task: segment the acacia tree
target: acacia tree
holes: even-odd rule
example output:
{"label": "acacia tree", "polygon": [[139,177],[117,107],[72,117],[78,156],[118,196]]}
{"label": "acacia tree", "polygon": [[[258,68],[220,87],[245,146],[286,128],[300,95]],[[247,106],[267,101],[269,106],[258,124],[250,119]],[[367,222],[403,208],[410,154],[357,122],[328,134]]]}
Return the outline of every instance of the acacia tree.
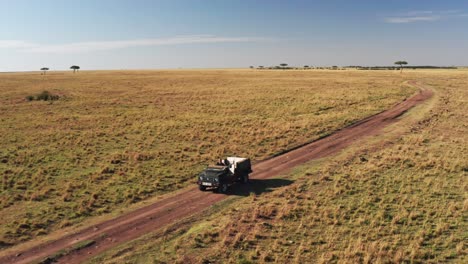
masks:
{"label": "acacia tree", "polygon": [[403,70],[403,65],[407,65],[409,63],[405,61],[397,61],[393,64],[398,65],[400,65],[401,74]]}
{"label": "acacia tree", "polygon": [[286,63],[281,63],[280,65],[282,69],[283,67],[283,69],[289,65]]}
{"label": "acacia tree", "polygon": [[50,70],[48,69],[50,68],[45,67],[44,67],[39,70],[43,71],[44,76],[46,73],[46,71]]}
{"label": "acacia tree", "polygon": [[72,69],[74,73],[80,69],[80,67],[76,65],[74,65],[69,68]]}

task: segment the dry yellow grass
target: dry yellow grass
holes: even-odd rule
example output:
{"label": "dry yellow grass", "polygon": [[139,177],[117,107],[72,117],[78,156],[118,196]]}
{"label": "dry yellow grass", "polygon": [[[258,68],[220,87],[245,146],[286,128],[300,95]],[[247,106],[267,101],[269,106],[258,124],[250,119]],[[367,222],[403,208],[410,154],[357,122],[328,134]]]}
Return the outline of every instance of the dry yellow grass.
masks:
{"label": "dry yellow grass", "polygon": [[[288,71],[195,70],[191,71],[124,71],[65,73],[49,73],[45,76],[34,73],[0,74],[0,172],[2,176],[0,200],[0,245],[6,246],[51,232],[56,229],[78,223],[90,216],[108,213],[146,198],[182,188],[192,183],[195,174],[207,164],[220,157],[231,155],[247,156],[258,160],[329,133],[362,118],[387,108],[413,93],[414,89],[401,85],[405,78],[393,72],[321,71]],[[58,101],[49,102],[24,100],[29,95],[37,94],[46,90],[61,97]]]}
{"label": "dry yellow grass", "polygon": [[368,140],[337,156],[302,168],[289,176],[296,183],[263,195],[240,198],[212,211],[206,217],[163,236],[148,236],[121,246],[94,259],[93,263],[135,262],[140,263],[198,263],[206,260],[212,263],[383,263],[439,263],[448,262],[467,263],[467,180],[467,112],[468,84],[467,71],[418,71],[406,73],[407,78],[418,79],[434,87],[436,95],[431,102],[410,112],[403,124],[397,124],[389,135]]}

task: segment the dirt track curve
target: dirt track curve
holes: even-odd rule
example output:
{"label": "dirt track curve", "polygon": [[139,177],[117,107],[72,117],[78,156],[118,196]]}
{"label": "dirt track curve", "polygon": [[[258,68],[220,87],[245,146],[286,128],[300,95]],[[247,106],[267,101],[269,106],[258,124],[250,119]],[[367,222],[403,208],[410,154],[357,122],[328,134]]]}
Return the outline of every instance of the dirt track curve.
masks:
{"label": "dirt track curve", "polygon": [[[195,186],[185,190],[177,195],[165,198],[152,204],[129,213],[87,228],[72,234],[68,234],[54,241],[43,243],[20,252],[16,252],[0,258],[0,263],[27,263],[41,261],[63,249],[71,248],[75,244],[88,240],[95,240],[94,244],[83,249],[75,251],[59,259],[57,263],[80,263],[108,249],[161,228],[175,221],[201,212],[210,206],[226,198],[226,195],[199,191]],[[434,92],[415,82],[410,82],[410,84],[421,89],[418,93],[390,109],[376,115],[367,118],[336,132],[329,136],[313,142],[286,153],[258,163],[254,165],[251,179],[266,179],[288,171],[297,165],[334,154],[350,145],[356,140],[366,136],[378,134],[385,126],[397,121],[397,118],[413,107],[430,98]]]}

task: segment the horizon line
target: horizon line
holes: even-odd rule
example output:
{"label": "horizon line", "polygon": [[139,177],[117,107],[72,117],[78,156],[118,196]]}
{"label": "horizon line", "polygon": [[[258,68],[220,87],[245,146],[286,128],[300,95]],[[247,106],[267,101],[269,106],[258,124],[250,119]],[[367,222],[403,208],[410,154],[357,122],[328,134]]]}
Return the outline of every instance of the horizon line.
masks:
{"label": "horizon line", "polygon": [[[229,70],[244,69],[251,70],[250,65],[245,67],[184,67],[179,67],[157,68],[120,68],[98,69],[80,69],[79,72],[88,71],[86,72],[93,71],[149,71],[172,70]],[[382,67],[394,68],[398,68],[401,66],[393,65],[351,65],[341,66],[337,65],[327,66],[313,66],[309,65],[309,67],[318,68],[331,68],[334,66],[341,68],[377,68]],[[403,66],[403,68],[426,67],[445,68],[455,67],[456,68],[468,68],[468,65],[411,65],[409,66]],[[44,71],[39,69],[37,70],[24,70],[0,71],[0,73],[17,73],[40,72]],[[66,69],[60,69],[54,70],[49,68],[48,72],[71,72],[74,70]],[[294,69],[294,68],[298,68],[303,69],[305,65],[303,66],[298,66],[288,65],[287,67]],[[276,67],[280,65],[273,65],[271,66],[263,66],[266,71],[271,67]],[[253,70],[254,69],[258,69],[259,66],[254,66]]]}

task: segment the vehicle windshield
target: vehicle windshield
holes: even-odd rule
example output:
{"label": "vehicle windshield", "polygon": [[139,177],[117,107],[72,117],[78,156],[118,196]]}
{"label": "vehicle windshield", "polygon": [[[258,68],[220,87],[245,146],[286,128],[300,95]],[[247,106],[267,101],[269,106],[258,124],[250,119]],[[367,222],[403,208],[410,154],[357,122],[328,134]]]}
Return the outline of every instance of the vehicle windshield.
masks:
{"label": "vehicle windshield", "polygon": [[210,177],[214,176],[218,176],[220,174],[224,172],[225,168],[207,168],[204,172],[206,176]]}

